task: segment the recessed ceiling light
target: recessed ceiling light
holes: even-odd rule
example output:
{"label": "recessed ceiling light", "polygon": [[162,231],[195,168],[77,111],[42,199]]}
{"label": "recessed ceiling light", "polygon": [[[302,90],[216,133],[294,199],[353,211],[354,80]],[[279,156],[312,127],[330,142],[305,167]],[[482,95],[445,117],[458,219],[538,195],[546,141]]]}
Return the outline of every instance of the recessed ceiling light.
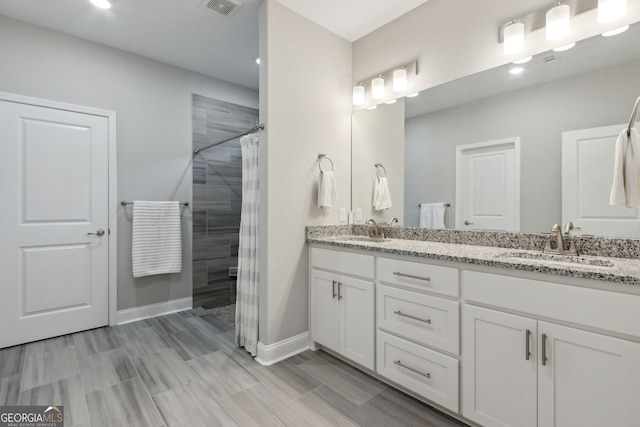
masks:
{"label": "recessed ceiling light", "polygon": [[558,52],[560,52],[568,50],[574,47],[577,44],[574,42],[568,44],[554,48],[553,51]]}
{"label": "recessed ceiling light", "polygon": [[373,110],[377,109],[377,105],[375,105],[368,107],[367,110]]}
{"label": "recessed ceiling light", "polygon": [[411,98],[416,97],[420,94],[417,92],[415,93],[414,93],[406,95],[407,98]]}
{"label": "recessed ceiling light", "polygon": [[91,3],[95,6],[102,9],[109,9],[112,7],[110,2],[107,0],[90,0]]}
{"label": "recessed ceiling light", "polygon": [[518,60],[514,61],[513,60],[513,64],[515,64],[520,65],[528,62],[532,60],[532,56],[527,56],[529,57],[522,58]]}
{"label": "recessed ceiling light", "polygon": [[605,37],[614,36],[620,34],[628,30],[629,29],[629,25],[627,25],[616,29],[601,33],[603,34],[601,35]]}
{"label": "recessed ceiling light", "polygon": [[385,102],[385,104],[395,104],[397,100],[395,99]]}
{"label": "recessed ceiling light", "polygon": [[509,70],[509,73],[514,75],[522,73],[524,70],[524,68],[522,67],[514,67]]}

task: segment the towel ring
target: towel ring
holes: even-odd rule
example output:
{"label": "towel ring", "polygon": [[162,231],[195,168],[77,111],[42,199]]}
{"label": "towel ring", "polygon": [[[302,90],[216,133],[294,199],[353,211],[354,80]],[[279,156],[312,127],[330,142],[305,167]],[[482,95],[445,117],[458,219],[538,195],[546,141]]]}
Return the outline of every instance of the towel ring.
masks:
{"label": "towel ring", "polygon": [[[387,173],[385,167],[380,163],[375,163],[374,165],[376,168],[376,174],[378,178],[380,178],[385,177],[386,179]],[[385,173],[382,175],[380,174],[381,170]]]}
{"label": "towel ring", "polygon": [[[324,154],[319,154],[318,157],[318,166],[320,171],[323,172],[329,171],[333,172],[334,168],[334,165],[332,161],[329,157]],[[323,170],[322,167],[322,160],[325,159],[329,161],[331,165],[331,169],[329,170]]]}

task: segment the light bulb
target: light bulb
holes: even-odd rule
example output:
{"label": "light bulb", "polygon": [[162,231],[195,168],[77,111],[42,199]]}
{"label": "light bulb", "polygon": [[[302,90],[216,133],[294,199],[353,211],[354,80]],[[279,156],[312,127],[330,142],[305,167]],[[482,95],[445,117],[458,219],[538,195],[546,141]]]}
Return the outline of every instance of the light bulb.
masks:
{"label": "light bulb", "polygon": [[380,99],[384,97],[385,89],[384,82],[384,78],[381,74],[379,76],[373,79],[371,83],[372,90],[371,97],[373,99]]}
{"label": "light bulb", "polygon": [[627,10],[627,0],[598,0],[598,8],[597,19],[598,23],[605,23],[613,21],[622,17],[626,14]]}
{"label": "light bulb", "polygon": [[393,92],[404,92],[407,88],[407,71],[405,67],[401,67],[393,72]]}
{"label": "light bulb", "polygon": [[505,27],[503,33],[503,52],[508,55],[517,53],[523,50],[524,44],[524,24],[514,20],[514,21]]}
{"label": "light bulb", "polygon": [[353,87],[353,105],[363,105],[364,103],[365,87],[361,84],[358,85]]}
{"label": "light bulb", "polygon": [[558,5],[549,10],[546,14],[546,40],[556,40],[564,37],[569,33],[570,25],[570,8],[568,5],[558,4]]}

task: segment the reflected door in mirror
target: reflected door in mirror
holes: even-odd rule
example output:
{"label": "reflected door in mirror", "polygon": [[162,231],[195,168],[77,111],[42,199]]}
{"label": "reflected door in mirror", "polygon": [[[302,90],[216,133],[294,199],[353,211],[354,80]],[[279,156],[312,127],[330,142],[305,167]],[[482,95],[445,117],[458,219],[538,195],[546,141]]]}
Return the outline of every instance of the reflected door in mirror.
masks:
{"label": "reflected door in mirror", "polygon": [[515,138],[461,146],[457,147],[456,168],[456,198],[457,202],[456,219],[456,228],[480,230],[519,231],[519,140]]}

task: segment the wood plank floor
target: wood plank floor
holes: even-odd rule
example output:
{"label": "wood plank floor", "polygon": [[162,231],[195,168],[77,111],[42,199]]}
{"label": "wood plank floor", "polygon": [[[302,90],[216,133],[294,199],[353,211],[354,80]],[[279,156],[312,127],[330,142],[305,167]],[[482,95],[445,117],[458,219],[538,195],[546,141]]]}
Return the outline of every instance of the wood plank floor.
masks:
{"label": "wood plank floor", "polygon": [[269,367],[260,366],[244,350],[235,348],[233,328],[199,308],[115,327],[107,327],[0,350],[0,405],[65,405],[65,426],[72,427],[240,426],[394,426],[454,427],[462,424],[393,389],[326,353],[308,351]]}

